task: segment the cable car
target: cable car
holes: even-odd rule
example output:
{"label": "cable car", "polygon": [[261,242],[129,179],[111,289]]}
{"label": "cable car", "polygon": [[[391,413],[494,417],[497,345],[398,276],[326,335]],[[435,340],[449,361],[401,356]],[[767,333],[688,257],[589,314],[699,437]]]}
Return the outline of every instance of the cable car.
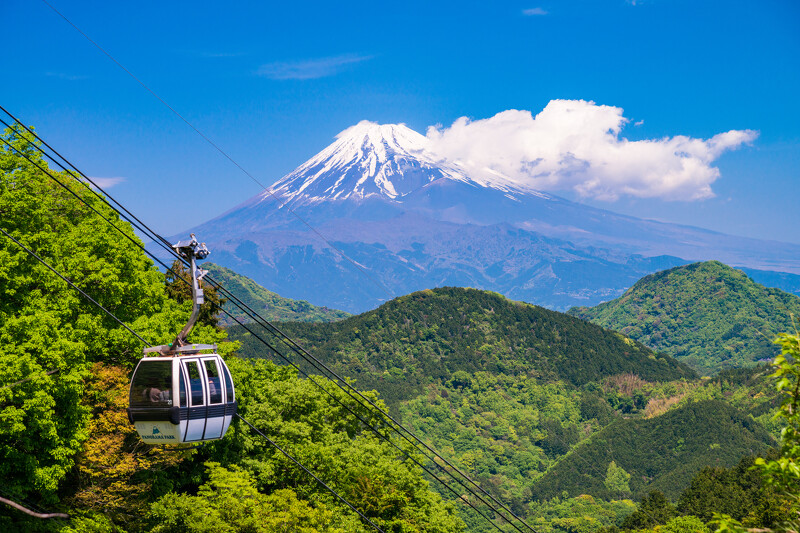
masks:
{"label": "cable car", "polygon": [[173,246],[180,255],[190,260],[192,276],[193,310],[189,320],[172,344],[168,345],[145,348],[143,357],[136,366],[130,383],[128,417],[144,442],[151,444],[172,444],[220,439],[224,436],[236,411],[235,390],[229,369],[222,358],[216,353],[216,345],[187,344],[185,340],[196,321],[204,297],[199,283],[206,272],[196,268],[195,259],[204,259],[209,253],[204,244],[199,244],[192,234],[190,241],[182,241]]}

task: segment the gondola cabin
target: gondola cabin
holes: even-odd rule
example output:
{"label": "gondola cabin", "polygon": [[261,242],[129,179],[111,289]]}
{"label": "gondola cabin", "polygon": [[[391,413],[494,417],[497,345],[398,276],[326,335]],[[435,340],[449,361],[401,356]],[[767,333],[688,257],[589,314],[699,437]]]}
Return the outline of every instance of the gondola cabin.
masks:
{"label": "gondola cabin", "polygon": [[218,439],[224,436],[236,411],[235,391],[229,370],[220,355],[195,353],[177,356],[161,357],[145,357],[139,361],[130,383],[128,416],[143,441],[150,444],[165,444],[195,442]]}
{"label": "gondola cabin", "polygon": [[187,337],[198,318],[200,306],[204,301],[200,281],[207,272],[196,267],[196,260],[206,258],[209,252],[204,243],[199,243],[193,233],[188,240],[179,242],[171,247],[190,264],[192,299],[192,311],[187,323],[171,344],[144,348],[144,356],[135,369],[130,383],[128,416],[143,441],[150,444],[172,444],[220,439],[224,436],[236,411],[235,391],[229,370],[221,357],[216,353],[200,353],[204,351],[216,352],[216,345],[187,343]]}

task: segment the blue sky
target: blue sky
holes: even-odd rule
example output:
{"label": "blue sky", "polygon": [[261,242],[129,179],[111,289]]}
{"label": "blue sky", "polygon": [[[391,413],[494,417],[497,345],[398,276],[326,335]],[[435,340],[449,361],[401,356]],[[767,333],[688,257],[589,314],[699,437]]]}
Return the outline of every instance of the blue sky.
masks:
{"label": "blue sky", "polygon": [[[402,122],[423,134],[431,124],[447,128],[461,116],[477,122],[512,108],[538,114],[553,100],[584,100],[623,109],[626,120],[618,137],[634,141],[684,137],[706,139],[730,130],[756,130],[756,140],[723,153],[709,164],[721,174],[710,186],[715,196],[690,202],[620,195],[615,199],[582,198],[570,189],[555,194],[631,215],[700,226],[734,234],[800,243],[800,102],[800,6],[794,1],[625,0],[504,2],[321,2],[317,3],[209,2],[95,2],[47,0],[262,182],[269,185],[330,143],[338,132],[364,119],[385,123]],[[110,192],[161,233],[173,234],[230,209],[260,189],[40,0],[6,0],[0,3],[7,51],[0,59],[5,78],[0,87],[0,103],[22,118],[91,177],[118,178]],[[185,200],[185,210],[176,210],[176,199]]]}

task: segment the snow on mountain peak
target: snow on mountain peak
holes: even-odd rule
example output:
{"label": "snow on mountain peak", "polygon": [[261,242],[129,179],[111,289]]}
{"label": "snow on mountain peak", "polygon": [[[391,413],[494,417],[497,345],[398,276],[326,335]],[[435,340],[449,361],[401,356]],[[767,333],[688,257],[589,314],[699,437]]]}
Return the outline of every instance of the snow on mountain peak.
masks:
{"label": "snow on mountain peak", "polygon": [[375,195],[394,201],[400,201],[402,197],[430,183],[443,178],[502,190],[510,194],[527,190],[501,176],[489,180],[469,176],[466,169],[455,163],[446,161],[432,152],[427,138],[402,124],[381,124],[365,120],[338,133],[333,143],[273,185],[272,192],[282,197],[284,202],[310,204],[330,200],[361,199]]}

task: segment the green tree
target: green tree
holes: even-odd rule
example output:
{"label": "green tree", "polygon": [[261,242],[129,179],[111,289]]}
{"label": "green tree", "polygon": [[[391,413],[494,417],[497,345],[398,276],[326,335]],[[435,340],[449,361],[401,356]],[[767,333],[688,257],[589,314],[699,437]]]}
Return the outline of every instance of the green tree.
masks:
{"label": "green tree", "polygon": [[[789,518],[771,528],[760,528],[759,531],[779,531],[796,533],[800,528],[800,334],[783,334],[778,336],[775,342],[781,346],[781,352],[774,360],[772,364],[775,370],[772,376],[776,381],[776,388],[784,398],[775,416],[783,419],[785,425],[781,432],[781,444],[779,457],[773,459],[767,458],[757,458],[754,467],[760,471],[767,485],[777,491],[788,503],[787,514]],[[715,521],[719,526],[717,531],[748,531],[742,523],[726,513],[715,514]]]}
{"label": "green tree", "polygon": [[679,516],[668,521],[660,531],[662,533],[710,533],[710,530],[702,520],[694,516]]}
{"label": "green tree", "polygon": [[[76,457],[90,434],[91,406],[83,401],[92,363],[115,364],[128,369],[141,356],[142,342],[4,235],[0,235],[0,481],[6,496],[49,507],[59,501],[58,489],[75,466]],[[71,174],[49,170],[28,133],[18,129],[5,130],[0,151],[0,227],[38,255],[151,344],[170,342],[186,320],[189,308],[166,297],[163,276],[143,252],[132,228]],[[201,325],[192,334],[200,342],[220,342],[225,334]],[[0,507],[0,519],[10,511]]]}
{"label": "green tree", "polygon": [[279,489],[267,495],[259,492],[252,477],[234,465],[226,468],[209,461],[206,465],[208,481],[201,486],[196,496],[171,493],[162,497],[150,507],[151,533],[204,533],[208,532],[237,533],[273,533],[290,531],[300,533],[346,533],[366,530],[351,516],[343,515],[335,508],[330,508],[323,503],[313,506],[297,497],[292,489]]}
{"label": "green tree", "polygon": [[611,461],[608,466],[607,472],[604,484],[606,488],[615,493],[622,495],[630,494],[630,488],[628,482],[632,476],[621,467],[617,466],[615,462]]}
{"label": "green tree", "polygon": [[676,513],[675,509],[663,493],[656,491],[651,491],[639,504],[635,512],[626,517],[622,524],[622,529],[644,529],[667,523],[671,519],[675,517]]}
{"label": "green tree", "polygon": [[[326,394],[307,380],[298,378],[294,369],[262,360],[248,361],[233,359],[228,362],[236,383],[241,415],[304,464],[310,466],[316,474],[371,519],[387,531],[422,531],[446,533],[459,531],[464,527],[452,504],[444,502],[439,494],[432,491],[420,468],[400,456],[396,449],[377,437],[346,409],[344,404],[385,433],[386,429],[374,410],[359,406],[324,377],[314,377],[333,397]],[[283,456],[262,437],[243,424],[234,424],[224,442],[212,445],[214,460],[226,465],[236,462],[251,475],[258,490],[270,494],[287,486],[312,501],[324,501],[332,508],[342,508],[341,504],[305,472]],[[382,405],[373,391],[364,395]]]}
{"label": "green tree", "polygon": [[[18,498],[36,494],[52,502],[59,484],[73,464],[75,455],[87,435],[85,427],[90,412],[80,401],[89,362],[100,360],[129,362],[139,354],[143,344],[5,236],[0,235],[0,385],[10,385],[0,388],[0,481],[7,492]],[[66,186],[65,190],[37,167],[48,168],[29,142],[29,134],[7,129],[3,137],[9,144],[0,149],[0,225],[17,240],[32,249],[120,319],[152,338],[158,322],[164,321],[162,277],[132,242],[113,230],[94,211],[76,199],[76,195],[120,227],[135,243],[139,242],[132,229],[70,175],[51,171]]]}

